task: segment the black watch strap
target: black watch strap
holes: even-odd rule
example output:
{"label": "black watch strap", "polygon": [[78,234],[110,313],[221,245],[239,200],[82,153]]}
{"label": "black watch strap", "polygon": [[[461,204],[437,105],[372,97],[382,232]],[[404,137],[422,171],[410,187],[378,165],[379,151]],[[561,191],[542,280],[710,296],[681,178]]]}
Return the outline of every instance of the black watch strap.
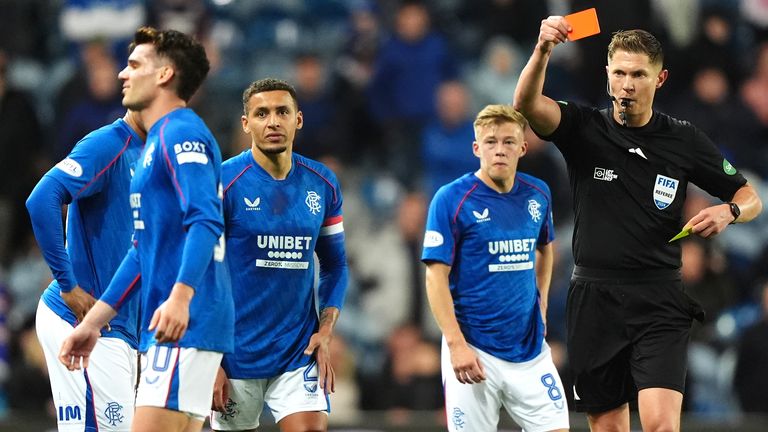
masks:
{"label": "black watch strap", "polygon": [[741,213],[740,209],[736,203],[732,202],[728,202],[729,208],[731,213],[734,217],[734,221],[731,222],[731,224],[735,223],[735,222],[739,217]]}

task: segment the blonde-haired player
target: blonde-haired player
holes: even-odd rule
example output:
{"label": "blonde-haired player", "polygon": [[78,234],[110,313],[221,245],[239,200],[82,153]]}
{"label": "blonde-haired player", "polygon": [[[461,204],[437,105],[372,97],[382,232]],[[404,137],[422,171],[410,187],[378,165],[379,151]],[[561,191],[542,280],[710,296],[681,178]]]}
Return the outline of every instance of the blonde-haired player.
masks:
{"label": "blonde-haired player", "polygon": [[479,113],[474,124],[476,140],[472,143],[472,151],[480,160],[480,170],[461,177],[437,190],[429,209],[422,259],[427,267],[427,294],[432,311],[443,333],[442,364],[448,426],[450,431],[496,431],[501,406],[526,431],[560,431],[569,429],[568,409],[561,381],[544,338],[547,297],[553,265],[553,227],[550,190],[543,181],[517,171],[517,164],[528,148],[523,135],[528,122],[520,113],[505,105],[489,105]]}

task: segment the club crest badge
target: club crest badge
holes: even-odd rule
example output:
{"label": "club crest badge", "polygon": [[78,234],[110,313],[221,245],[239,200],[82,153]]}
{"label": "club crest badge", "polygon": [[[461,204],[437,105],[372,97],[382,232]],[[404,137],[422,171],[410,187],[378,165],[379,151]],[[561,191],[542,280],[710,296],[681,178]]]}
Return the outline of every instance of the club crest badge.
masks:
{"label": "club crest badge", "polygon": [[321,197],[317,192],[313,191],[307,191],[307,196],[305,202],[309,209],[313,215],[320,213],[321,208],[322,208],[320,203]]}
{"label": "club crest badge", "polygon": [[541,210],[541,204],[532,199],[528,201],[528,211],[531,217],[532,221],[537,222],[541,219],[542,214],[540,208]]}
{"label": "club crest badge", "polygon": [[108,402],[106,409],[104,410],[104,414],[106,418],[111,426],[116,426],[121,423],[125,420],[125,416],[123,414],[123,406],[116,402]]}
{"label": "club crest badge", "polygon": [[658,174],[655,181],[653,193],[653,197],[655,205],[659,210],[664,210],[674,201],[680,181],[669,177]]}

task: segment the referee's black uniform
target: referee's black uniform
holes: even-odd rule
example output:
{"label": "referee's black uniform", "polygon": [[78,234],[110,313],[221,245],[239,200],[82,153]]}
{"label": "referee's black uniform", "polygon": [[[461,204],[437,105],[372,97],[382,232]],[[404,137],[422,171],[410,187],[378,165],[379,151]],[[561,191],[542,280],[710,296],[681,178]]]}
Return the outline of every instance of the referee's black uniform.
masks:
{"label": "referee's black uniform", "polygon": [[703,133],[690,124],[655,111],[646,126],[627,128],[614,121],[612,108],[601,110],[560,101],[561,119],[557,129],[545,139],[553,141],[566,159],[573,198],[575,218],[573,249],[576,265],[569,294],[567,316],[569,355],[575,387],[575,402],[577,411],[600,412],[615,408],[635,398],[638,389],[658,387],[684,391],[688,337],[692,319],[704,316],[701,307],[683,292],[680,279],[681,251],[679,242],[667,243],[683,227],[682,212],[687,186],[691,182],[724,201],[728,201],[746,181]]}

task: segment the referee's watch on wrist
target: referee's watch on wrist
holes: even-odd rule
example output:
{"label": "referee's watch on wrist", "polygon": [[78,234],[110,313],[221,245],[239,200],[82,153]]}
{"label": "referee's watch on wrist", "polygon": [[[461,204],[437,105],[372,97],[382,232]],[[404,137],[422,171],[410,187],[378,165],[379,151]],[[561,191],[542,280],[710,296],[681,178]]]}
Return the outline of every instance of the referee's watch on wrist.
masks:
{"label": "referee's watch on wrist", "polygon": [[728,202],[729,208],[731,213],[734,217],[734,220],[729,224],[734,224],[739,217],[741,213],[740,209],[736,203],[732,202]]}

